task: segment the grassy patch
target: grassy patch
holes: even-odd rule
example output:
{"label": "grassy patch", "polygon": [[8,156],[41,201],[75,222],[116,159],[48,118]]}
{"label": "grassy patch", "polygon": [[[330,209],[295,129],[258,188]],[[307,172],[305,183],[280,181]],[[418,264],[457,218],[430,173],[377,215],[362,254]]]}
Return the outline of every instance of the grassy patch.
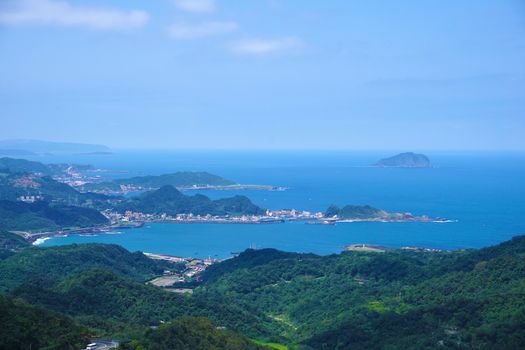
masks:
{"label": "grassy patch", "polygon": [[277,350],[288,350],[288,347],[284,345],[276,343],[266,342],[259,341],[255,340],[252,340],[255,344],[264,346]]}
{"label": "grassy patch", "polygon": [[380,313],[385,313],[391,310],[382,303],[384,302],[378,301],[372,301],[368,303],[368,308],[372,310],[373,311]]}

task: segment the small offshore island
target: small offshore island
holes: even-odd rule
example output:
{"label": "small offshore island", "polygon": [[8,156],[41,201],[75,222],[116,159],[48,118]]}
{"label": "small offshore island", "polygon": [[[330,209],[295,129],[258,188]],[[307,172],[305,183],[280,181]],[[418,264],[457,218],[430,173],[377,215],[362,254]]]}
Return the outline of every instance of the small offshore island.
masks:
{"label": "small offshore island", "polygon": [[414,152],[406,152],[387,158],[382,159],[378,161],[375,165],[377,167],[384,167],[407,168],[430,168],[431,164],[429,159],[426,155],[413,153]]}

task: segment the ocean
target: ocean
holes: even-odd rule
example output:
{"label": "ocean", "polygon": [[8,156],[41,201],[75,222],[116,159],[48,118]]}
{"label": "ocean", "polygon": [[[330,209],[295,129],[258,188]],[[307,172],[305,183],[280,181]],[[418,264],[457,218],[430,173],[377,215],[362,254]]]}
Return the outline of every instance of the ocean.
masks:
{"label": "ocean", "polygon": [[377,152],[273,151],[269,152],[197,151],[119,151],[111,155],[40,156],[33,158],[47,163],[70,162],[95,165],[100,168],[111,169],[110,177],[126,177],[149,174],[155,175],[184,170],[207,171],[243,184],[262,184],[289,187],[288,191],[200,191],[209,197],[218,198],[242,194],[247,196],[260,206],[271,209],[292,208],[300,210],[323,211],[331,204],[366,204],[393,212],[410,212],[414,214],[445,218],[455,221],[448,223],[341,223],[334,226],[322,225],[306,225],[300,222],[262,225],[208,224],[152,224],[139,228],[92,236],[73,235],[46,240],[41,246],[94,242],[119,244],[130,250],[184,256],[226,258],[251,246],[259,248],[275,248],[288,251],[327,254],[341,252],[343,246],[356,243],[375,244],[394,248],[412,246],[440,249],[478,248],[495,244],[525,232],[525,153],[481,153],[427,152],[434,167],[427,169],[376,168],[369,165],[396,152]]}

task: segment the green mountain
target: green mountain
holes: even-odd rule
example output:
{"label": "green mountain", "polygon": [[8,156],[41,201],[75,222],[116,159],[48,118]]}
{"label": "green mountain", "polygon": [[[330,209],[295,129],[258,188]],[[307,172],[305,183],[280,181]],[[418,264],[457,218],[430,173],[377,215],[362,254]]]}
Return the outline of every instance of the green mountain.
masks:
{"label": "green mountain", "polygon": [[75,324],[73,320],[61,314],[30,305],[23,301],[18,299],[13,299],[0,295],[0,349],[78,349],[87,343],[87,330]]}
{"label": "green mountain", "polygon": [[267,255],[276,257],[274,250],[248,251],[225,263],[229,269],[220,264],[210,267],[204,274],[205,286],[195,292],[202,298],[222,298],[223,302],[251,308],[257,312],[270,315],[284,327],[285,331],[278,334],[292,342],[312,349],[422,349],[439,347],[454,349],[522,349],[525,343],[525,304],[522,299],[525,294],[525,235],[498,246],[475,251],[432,253],[397,251],[382,253],[350,252],[324,257],[301,254],[286,256],[249,267],[252,261],[264,261]]}
{"label": "green mountain", "polygon": [[431,165],[430,161],[427,156],[410,152],[406,152],[387,158],[382,159],[378,161],[375,165],[381,167],[389,167],[412,168],[429,168]]}
{"label": "green mountain", "polygon": [[347,205],[342,208],[340,208],[335,205],[331,205],[325,212],[325,217],[332,217],[337,215],[339,219],[366,219],[385,218],[391,215],[383,210],[372,207],[368,205],[361,206],[351,205]]}
{"label": "green mountain", "polygon": [[167,174],[156,176],[142,176],[125,179],[117,179],[109,182],[95,183],[89,183],[79,187],[83,191],[121,191],[121,185],[135,187],[133,188],[156,189],[166,186],[181,187],[204,186],[223,186],[234,185],[237,183],[206,172],[177,172],[175,173]]}
{"label": "green mountain", "polygon": [[234,185],[235,183],[222,177],[205,172],[177,172],[175,173],[167,174],[156,176],[144,176],[115,180],[116,183],[126,185],[126,184],[150,188],[159,188],[163,186],[170,185],[176,187],[182,186],[205,185],[212,185],[219,186]]}
{"label": "green mountain", "polygon": [[98,211],[93,209],[80,207],[61,205],[53,205],[43,201],[32,203],[17,202],[4,200],[0,200],[0,229],[20,231],[38,231],[55,230],[69,228],[78,228],[89,227],[108,224],[109,220]]}
{"label": "green mountain", "polygon": [[184,317],[174,321],[160,325],[157,329],[149,331],[141,338],[122,345],[121,348],[125,350],[185,350],[189,349],[196,350],[208,350],[212,349],[231,350],[268,350],[269,348],[255,344],[247,338],[236,334],[228,330],[218,329],[210,320],[200,317]]}
{"label": "green mountain", "polygon": [[36,173],[49,176],[64,174],[68,169],[77,171],[94,169],[94,167],[90,165],[66,164],[45,164],[40,162],[23,159],[19,159],[4,157],[0,159],[0,171],[7,171],[11,173]]}
{"label": "green mountain", "polygon": [[160,274],[167,268],[173,269],[177,266],[159,261],[150,259],[141,253],[131,253],[118,245],[92,244],[84,244],[82,245],[71,245],[45,248],[35,247],[30,247],[0,262],[0,291],[11,291],[29,281],[43,277],[49,280],[56,281],[97,268],[109,270],[119,275],[139,282],[143,282]]}
{"label": "green mountain", "polygon": [[15,173],[19,172],[26,173],[39,173],[49,175],[53,174],[52,173],[51,169],[46,165],[42,163],[34,161],[31,161],[23,159],[17,159],[6,157],[2,157],[4,158],[0,158],[0,169],[8,170],[10,172]]}
{"label": "green mountain", "polygon": [[[280,252],[274,249],[248,250],[236,257],[211,266],[202,275],[203,281],[191,295],[182,295],[144,284],[145,280],[167,267],[138,253],[130,253],[119,247],[103,245],[79,245],[51,248],[28,248],[0,260],[0,285],[3,291],[30,304],[67,315],[94,334],[132,339],[123,345],[124,349],[162,349],[169,348],[224,349],[251,348],[252,344],[244,337],[223,331],[222,327],[260,341],[278,343],[297,350],[328,349],[523,349],[525,344],[525,235],[496,246],[478,250],[447,252],[424,252],[404,250],[393,250],[382,253],[362,252],[347,252],[326,256]],[[23,338],[18,332],[9,330],[6,339]],[[212,321],[190,317],[205,317]],[[149,326],[161,326],[155,330]]]}
{"label": "green mountain", "polygon": [[179,214],[212,215],[263,215],[265,211],[252,203],[246,196],[237,196],[215,200],[211,200],[206,196],[199,194],[192,196],[187,196],[182,193],[172,186],[168,185],[162,187],[158,190],[147,192],[123,202],[116,207],[117,210],[122,211],[130,210],[140,212],[155,214],[160,214],[165,213],[171,215]]}
{"label": "green mountain", "polygon": [[15,201],[24,196],[35,196],[40,200],[70,205],[76,205],[97,206],[102,207],[107,206],[110,201],[115,200],[119,198],[111,198],[102,194],[90,193],[82,193],[68,185],[57,181],[49,176],[42,176],[31,173],[20,173],[0,172],[0,200],[8,200]]}
{"label": "green mountain", "polygon": [[11,251],[16,251],[20,250],[29,246],[29,243],[25,239],[20,236],[0,229],[0,251],[4,250]]}

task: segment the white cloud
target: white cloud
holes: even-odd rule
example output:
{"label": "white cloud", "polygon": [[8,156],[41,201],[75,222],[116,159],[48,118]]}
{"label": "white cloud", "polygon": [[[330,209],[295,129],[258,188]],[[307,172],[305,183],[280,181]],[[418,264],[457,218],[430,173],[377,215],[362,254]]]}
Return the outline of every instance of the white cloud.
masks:
{"label": "white cloud", "polygon": [[106,30],[125,30],[137,28],[146,24],[150,18],[147,12],[135,10],[122,10],[118,9],[74,6],[67,1],[63,0],[19,0],[15,2],[16,6],[10,10],[4,12],[0,12],[0,24],[7,25],[17,25],[32,24],[85,27],[93,29]]}
{"label": "white cloud", "polygon": [[176,7],[184,11],[191,12],[211,12],[215,10],[215,0],[173,0]]}
{"label": "white cloud", "polygon": [[285,38],[267,39],[247,39],[236,42],[232,45],[232,50],[237,53],[244,54],[264,55],[267,54],[276,53],[287,52],[304,47],[304,43],[300,39],[292,37],[283,37]]}
{"label": "white cloud", "polygon": [[233,22],[205,22],[197,24],[192,24],[178,23],[173,25],[168,28],[168,32],[169,36],[175,39],[185,39],[207,37],[220,35],[230,33],[236,31],[238,27],[237,23]]}

